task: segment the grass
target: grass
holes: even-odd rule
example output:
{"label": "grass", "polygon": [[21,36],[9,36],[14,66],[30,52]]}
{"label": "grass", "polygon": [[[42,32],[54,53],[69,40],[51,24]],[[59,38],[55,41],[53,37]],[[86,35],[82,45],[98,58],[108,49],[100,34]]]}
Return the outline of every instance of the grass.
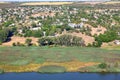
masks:
{"label": "grass", "polygon": [[[0,69],[3,69],[7,72],[15,72],[32,71],[36,71],[42,67],[44,69],[43,67],[45,66],[49,66],[54,65],[63,67],[67,69],[67,71],[80,71],[77,69],[82,68],[88,66],[92,66],[96,64],[104,62],[113,64],[119,61],[120,59],[120,54],[119,52],[120,50],[110,50],[98,48],[92,48],[74,47],[52,47],[46,46],[48,47],[0,47]],[[93,70],[94,68],[97,72],[97,68],[93,67],[91,69]],[[117,67],[115,70],[119,71]],[[50,70],[48,67],[47,68]]]}
{"label": "grass", "polygon": [[48,66],[44,66],[40,68],[38,72],[43,73],[58,73],[65,72],[67,70],[63,67],[54,65],[50,65]]}
{"label": "grass", "polygon": [[0,74],[3,74],[4,72],[4,71],[0,69]]}
{"label": "grass", "polygon": [[80,72],[120,72],[120,68],[119,67],[115,68],[117,67],[108,67],[104,69],[99,68],[98,65],[93,65],[95,66],[87,66],[89,67],[80,68]]}
{"label": "grass", "polygon": [[97,48],[90,48],[74,47],[0,47],[0,64],[13,64],[13,65],[17,63],[19,63],[19,65],[22,65],[30,63],[42,63],[46,61],[57,62],[64,62],[68,61],[77,60],[84,62],[104,62],[105,58],[116,58],[118,59],[120,55],[119,52],[119,50],[109,50]]}

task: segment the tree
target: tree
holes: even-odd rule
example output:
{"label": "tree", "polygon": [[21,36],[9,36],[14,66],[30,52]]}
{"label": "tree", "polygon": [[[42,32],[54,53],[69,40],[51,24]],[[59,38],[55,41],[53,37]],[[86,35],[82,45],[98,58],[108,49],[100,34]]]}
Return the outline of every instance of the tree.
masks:
{"label": "tree", "polygon": [[0,30],[0,43],[2,43],[8,40],[9,36],[9,30],[5,29],[6,30]]}
{"label": "tree", "polygon": [[53,45],[54,44],[53,39],[54,38],[45,37],[43,37],[38,40],[39,45],[44,46],[49,45]]}
{"label": "tree", "polygon": [[84,40],[82,38],[70,35],[64,35],[57,37],[55,40],[55,44],[63,46],[84,46]]}
{"label": "tree", "polygon": [[106,63],[102,63],[98,65],[99,68],[104,69],[108,66],[107,65]]}
{"label": "tree", "polygon": [[102,44],[102,42],[109,42],[114,40],[117,39],[117,33],[114,31],[108,31],[103,34],[98,35],[100,36],[95,36],[95,38],[96,44],[94,44],[98,47],[99,45],[99,48]]}
{"label": "tree", "polygon": [[26,39],[25,43],[26,43],[27,46],[30,46],[32,43],[31,44],[32,40],[33,39]]}

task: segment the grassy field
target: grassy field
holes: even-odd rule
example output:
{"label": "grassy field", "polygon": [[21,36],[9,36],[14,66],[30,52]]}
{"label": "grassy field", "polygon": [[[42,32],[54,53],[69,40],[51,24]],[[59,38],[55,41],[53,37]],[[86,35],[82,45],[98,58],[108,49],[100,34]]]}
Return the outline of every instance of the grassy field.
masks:
{"label": "grassy field", "polygon": [[[6,72],[21,72],[36,71],[40,71],[38,70],[44,71],[44,69],[43,67],[50,66],[58,66],[63,67],[67,70],[65,71],[81,71],[80,68],[88,67],[92,66],[97,65],[100,63],[106,62],[107,63],[115,63],[119,61],[120,61],[120,55],[119,50],[111,50],[96,48],[91,48],[73,47],[0,47],[0,69],[5,71]],[[48,67],[46,68],[50,69]],[[90,67],[89,69],[91,69]],[[41,70],[42,68],[43,70]]]}
{"label": "grassy field", "polygon": [[23,3],[20,5],[24,6],[28,6],[41,5],[63,5],[72,4],[74,2],[30,2],[28,3]]}

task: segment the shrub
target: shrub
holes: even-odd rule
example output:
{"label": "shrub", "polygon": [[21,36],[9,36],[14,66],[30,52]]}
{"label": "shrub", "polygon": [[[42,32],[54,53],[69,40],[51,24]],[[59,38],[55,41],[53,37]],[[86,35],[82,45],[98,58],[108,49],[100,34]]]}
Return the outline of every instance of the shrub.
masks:
{"label": "shrub", "polygon": [[103,69],[107,68],[107,64],[106,63],[102,63],[97,66],[102,69]]}
{"label": "shrub", "polygon": [[26,42],[27,47],[28,46],[32,45],[31,41],[32,43],[32,39],[26,39],[25,44]]}
{"label": "shrub", "polygon": [[14,46],[16,46],[16,43],[11,44]]}
{"label": "shrub", "polygon": [[0,69],[0,74],[5,73],[3,72],[5,71]]}
{"label": "shrub", "polygon": [[53,39],[48,37],[43,37],[38,40],[39,45],[43,46],[48,45],[50,45],[54,44],[53,41]]}

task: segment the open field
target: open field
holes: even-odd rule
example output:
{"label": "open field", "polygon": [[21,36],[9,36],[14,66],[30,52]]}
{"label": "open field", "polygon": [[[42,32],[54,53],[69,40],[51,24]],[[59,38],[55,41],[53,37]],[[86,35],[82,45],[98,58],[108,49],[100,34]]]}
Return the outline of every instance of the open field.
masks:
{"label": "open field", "polygon": [[63,5],[72,4],[74,2],[30,2],[28,3],[23,3],[20,5],[24,6],[28,6],[41,5]]}
{"label": "open field", "polygon": [[0,2],[0,8],[11,8],[19,6],[19,3],[14,3],[4,2]]}
{"label": "open field", "polygon": [[[91,48],[73,47],[0,47],[0,70],[4,70],[6,72],[24,72],[37,71],[41,72],[42,71],[44,72],[47,67],[48,69],[50,68],[46,66],[60,66],[56,69],[62,68],[61,67],[65,68],[67,72],[71,72],[82,71],[79,69],[86,67],[95,66],[93,65],[98,65],[100,63],[105,62],[110,63],[114,63],[120,60],[119,56],[120,56],[119,50],[108,50],[97,48]],[[59,71],[61,70],[57,70]],[[46,68],[43,68],[44,67]],[[42,69],[44,70],[41,70]]]}
{"label": "open field", "polygon": [[120,1],[109,1],[104,3],[102,4],[120,4]]}

